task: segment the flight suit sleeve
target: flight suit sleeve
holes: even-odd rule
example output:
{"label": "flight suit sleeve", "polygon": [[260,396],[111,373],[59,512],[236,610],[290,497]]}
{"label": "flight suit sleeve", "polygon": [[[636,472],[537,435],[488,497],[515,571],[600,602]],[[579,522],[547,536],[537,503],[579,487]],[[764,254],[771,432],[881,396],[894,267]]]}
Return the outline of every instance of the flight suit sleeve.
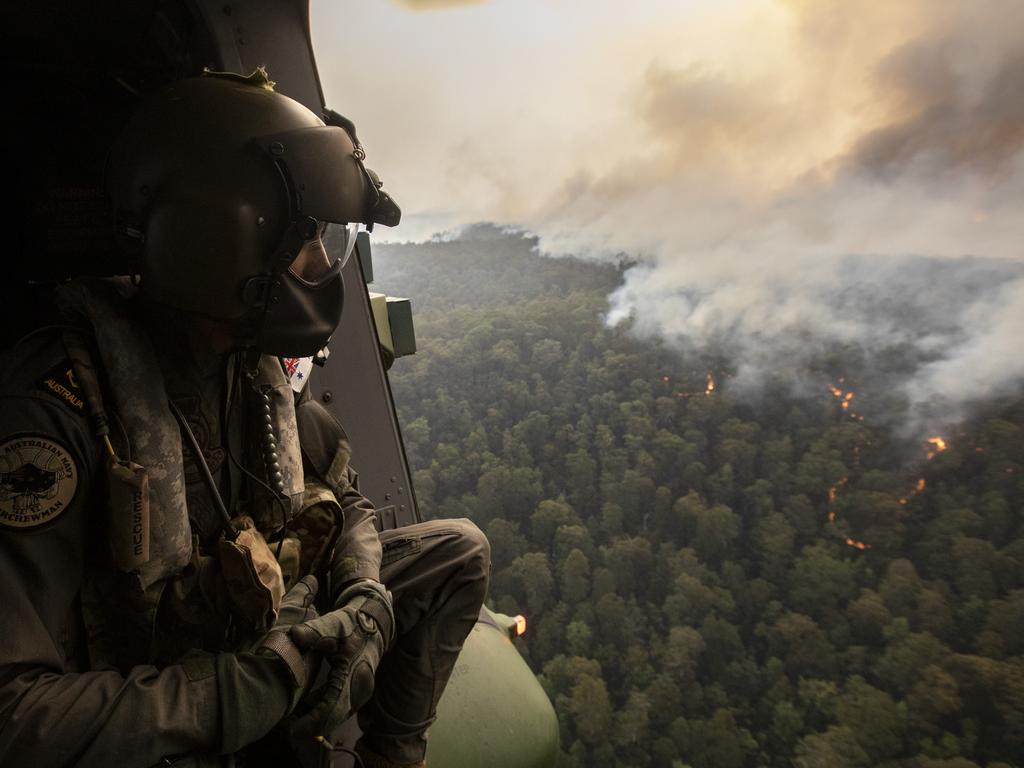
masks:
{"label": "flight suit sleeve", "polygon": [[91,532],[103,528],[104,490],[98,470],[103,457],[79,414],[43,396],[0,396],[0,589],[3,593],[4,619],[0,624],[0,765],[65,766],[149,766],[172,754],[230,751],[263,735],[286,713],[292,691],[286,669],[278,660],[242,654],[204,655],[162,669],[138,665],[127,672],[90,670],[82,636],[78,596],[85,573]]}
{"label": "flight suit sleeve", "polygon": [[343,526],[335,554],[336,572],[332,574],[334,583],[340,588],[345,582],[360,578],[367,578],[380,581],[380,570],[382,558],[382,549],[376,525],[376,515],[374,505],[358,491],[358,475],[349,465],[344,478],[335,489],[343,516]]}
{"label": "flight suit sleeve", "polygon": [[361,577],[379,581],[382,551],[376,524],[375,507],[358,491],[358,475],[350,465],[351,449],[347,436],[339,423],[321,404],[314,400],[303,400],[296,406],[299,437],[306,468],[332,492],[340,509],[341,531],[337,541],[331,570],[333,587],[339,588],[344,583]]}

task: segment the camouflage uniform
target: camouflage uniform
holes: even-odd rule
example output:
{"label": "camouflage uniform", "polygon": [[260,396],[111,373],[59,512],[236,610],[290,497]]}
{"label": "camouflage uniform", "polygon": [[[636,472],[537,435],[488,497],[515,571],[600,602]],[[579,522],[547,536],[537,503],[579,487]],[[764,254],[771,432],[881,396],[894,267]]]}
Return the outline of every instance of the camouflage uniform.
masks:
{"label": "camouflage uniform", "polygon": [[[0,375],[0,578],[4,591],[5,619],[0,628],[0,764],[139,766],[153,766],[171,755],[183,765],[231,764],[229,755],[268,734],[288,712],[294,689],[282,664],[254,662],[248,651],[253,638],[233,617],[229,591],[217,569],[217,528],[207,507],[210,498],[191,470],[187,451],[184,472],[191,532],[185,563],[149,584],[114,567],[111,555],[103,445],[92,433],[75,372],[59,334],[44,332],[22,341],[5,355]],[[398,638],[379,666],[374,696],[358,715],[364,741],[373,750],[401,764],[423,759],[427,729],[463,641],[474,624],[486,589],[490,550],[480,531],[467,520],[434,521],[378,534],[373,506],[359,494],[343,430],[317,402],[305,399],[294,409],[305,477],[282,546],[275,545],[287,584],[330,560],[337,579],[379,578],[393,594]],[[223,403],[221,380],[193,381],[191,395],[165,374],[170,397],[191,406],[187,417],[234,513],[245,512],[246,484],[223,457],[232,440],[244,455],[248,449],[229,421],[228,435],[218,435],[215,403]],[[272,515],[252,515],[268,537],[281,522]],[[116,425],[110,434],[119,456],[130,449]]]}

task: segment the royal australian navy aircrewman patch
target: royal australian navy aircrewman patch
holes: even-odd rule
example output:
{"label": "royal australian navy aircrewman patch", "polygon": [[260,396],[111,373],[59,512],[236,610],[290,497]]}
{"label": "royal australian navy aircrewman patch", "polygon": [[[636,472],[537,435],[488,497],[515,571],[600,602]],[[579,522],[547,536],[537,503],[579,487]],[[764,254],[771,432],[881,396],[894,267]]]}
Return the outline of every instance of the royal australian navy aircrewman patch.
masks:
{"label": "royal australian navy aircrewman patch", "polygon": [[39,380],[37,386],[60,401],[73,410],[84,413],[84,405],[83,394],[80,388],[74,369],[70,360],[66,360],[52,369]]}
{"label": "royal australian navy aircrewman patch", "polygon": [[66,510],[74,498],[79,478],[77,466],[69,451],[50,438],[38,435],[27,435],[8,439],[0,445],[0,527],[26,529],[42,525],[56,518]]}

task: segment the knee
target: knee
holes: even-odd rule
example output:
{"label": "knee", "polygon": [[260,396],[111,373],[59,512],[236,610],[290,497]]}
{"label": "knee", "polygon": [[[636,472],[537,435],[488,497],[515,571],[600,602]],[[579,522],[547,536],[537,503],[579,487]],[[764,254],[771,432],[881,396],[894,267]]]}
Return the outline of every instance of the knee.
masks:
{"label": "knee", "polygon": [[487,594],[490,572],[490,545],[484,533],[471,521],[467,519],[446,520],[446,526],[456,534],[449,545],[453,547],[452,555],[457,568],[455,579],[463,598],[473,603],[477,611]]}
{"label": "knee", "polygon": [[490,570],[491,553],[489,541],[484,533],[471,521],[467,519],[454,520],[459,534],[459,548],[463,558],[464,566],[474,574],[478,573],[486,580]]}

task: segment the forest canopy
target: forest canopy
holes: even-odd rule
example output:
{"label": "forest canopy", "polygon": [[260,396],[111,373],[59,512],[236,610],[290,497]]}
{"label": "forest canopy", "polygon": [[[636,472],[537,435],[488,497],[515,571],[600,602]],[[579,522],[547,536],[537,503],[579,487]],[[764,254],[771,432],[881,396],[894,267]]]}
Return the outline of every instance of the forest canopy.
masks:
{"label": "forest canopy", "polygon": [[1024,405],[1018,400],[993,403],[949,434],[907,438],[884,413],[887,395],[862,349],[827,349],[797,390],[790,370],[755,393],[731,391],[730,374],[739,363],[707,350],[683,350],[636,337],[628,323],[607,327],[608,294],[619,285],[624,266],[538,256],[530,237],[480,227],[450,241],[376,247],[378,287],[413,299],[419,354],[396,362],[391,378],[421,510],[426,517],[469,517],[489,534],[494,557],[489,603],[500,612],[527,614],[530,630],[519,645],[559,712],[564,766],[736,768],[757,766],[970,768],[1024,763],[1024,532],[1021,525]]}

